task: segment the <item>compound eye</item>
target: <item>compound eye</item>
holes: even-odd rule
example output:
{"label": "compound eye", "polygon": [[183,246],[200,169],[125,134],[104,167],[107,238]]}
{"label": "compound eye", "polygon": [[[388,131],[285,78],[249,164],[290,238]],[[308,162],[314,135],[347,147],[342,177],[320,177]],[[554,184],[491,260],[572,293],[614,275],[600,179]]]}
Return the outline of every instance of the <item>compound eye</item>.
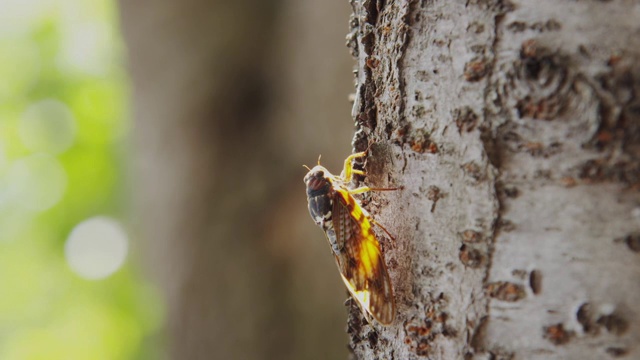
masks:
{"label": "compound eye", "polygon": [[317,171],[312,175],[315,177],[324,178],[324,172],[320,170],[318,171]]}

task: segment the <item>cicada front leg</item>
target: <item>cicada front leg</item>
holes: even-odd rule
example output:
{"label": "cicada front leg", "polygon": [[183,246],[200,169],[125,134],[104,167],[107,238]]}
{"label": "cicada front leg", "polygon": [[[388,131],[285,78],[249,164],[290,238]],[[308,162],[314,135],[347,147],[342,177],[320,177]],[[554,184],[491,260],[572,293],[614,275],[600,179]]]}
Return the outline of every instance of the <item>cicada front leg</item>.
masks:
{"label": "cicada front leg", "polygon": [[352,179],[354,174],[359,175],[366,176],[365,172],[361,170],[355,169],[353,167],[352,161],[358,158],[366,157],[366,150],[365,152],[361,152],[353,154],[346,158],[344,163],[344,167],[341,175],[345,183],[349,183]]}

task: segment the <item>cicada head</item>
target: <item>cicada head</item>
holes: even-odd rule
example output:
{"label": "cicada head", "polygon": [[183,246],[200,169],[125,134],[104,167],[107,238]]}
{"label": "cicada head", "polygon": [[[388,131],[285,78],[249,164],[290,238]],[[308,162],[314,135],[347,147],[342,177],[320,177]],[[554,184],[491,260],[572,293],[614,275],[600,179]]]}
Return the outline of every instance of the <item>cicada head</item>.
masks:
{"label": "cicada head", "polygon": [[319,165],[317,165],[308,172],[304,178],[308,198],[328,194],[331,187],[331,182],[329,177],[330,173],[323,167]]}

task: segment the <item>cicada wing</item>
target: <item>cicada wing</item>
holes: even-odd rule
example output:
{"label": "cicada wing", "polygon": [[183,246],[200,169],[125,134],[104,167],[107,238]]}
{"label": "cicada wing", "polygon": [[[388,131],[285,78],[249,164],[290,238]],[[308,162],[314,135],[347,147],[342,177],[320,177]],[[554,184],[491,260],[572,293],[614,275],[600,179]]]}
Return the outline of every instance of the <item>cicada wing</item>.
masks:
{"label": "cicada wing", "polygon": [[346,190],[338,189],[334,199],[332,215],[336,239],[337,243],[344,244],[341,251],[336,255],[336,260],[344,282],[352,295],[358,302],[361,307],[369,313],[378,321],[383,324],[389,324],[393,321],[395,314],[395,306],[392,287],[379,244],[371,228],[371,224],[364,212],[352,196]]}

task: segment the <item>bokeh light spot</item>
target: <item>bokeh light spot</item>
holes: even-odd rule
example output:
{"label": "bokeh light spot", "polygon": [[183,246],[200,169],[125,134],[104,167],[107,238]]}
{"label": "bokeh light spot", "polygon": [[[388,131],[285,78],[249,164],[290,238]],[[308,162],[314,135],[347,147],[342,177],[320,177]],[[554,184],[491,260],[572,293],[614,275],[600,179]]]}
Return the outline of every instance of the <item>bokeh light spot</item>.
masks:
{"label": "bokeh light spot", "polygon": [[109,55],[111,52],[106,44],[111,44],[108,24],[93,20],[89,22],[77,21],[66,24],[63,28],[63,35],[62,48],[59,54],[58,62],[61,67],[68,71],[81,72],[98,76],[103,76],[108,72],[110,62],[112,59]]}
{"label": "bokeh light spot", "polygon": [[68,107],[64,104],[58,101],[51,99],[47,99],[30,105],[24,113],[19,124],[19,136],[24,145],[31,150],[37,152],[46,152],[56,154],[60,153],[68,149],[73,143],[77,130],[76,123],[72,114]]}
{"label": "bokeh light spot", "polygon": [[60,201],[65,191],[67,183],[67,179],[65,171],[58,161],[54,158],[48,155],[42,154],[37,154],[17,160],[13,163],[10,168],[7,175],[8,183],[8,196],[11,202],[22,208],[33,211],[43,211],[52,207]]}
{"label": "bokeh light spot", "polygon": [[65,254],[67,262],[73,271],[83,278],[94,280],[105,278],[115,272],[124,264],[128,250],[128,236],[117,221],[103,216],[97,216],[84,221],[77,225],[71,232],[65,244]]}

